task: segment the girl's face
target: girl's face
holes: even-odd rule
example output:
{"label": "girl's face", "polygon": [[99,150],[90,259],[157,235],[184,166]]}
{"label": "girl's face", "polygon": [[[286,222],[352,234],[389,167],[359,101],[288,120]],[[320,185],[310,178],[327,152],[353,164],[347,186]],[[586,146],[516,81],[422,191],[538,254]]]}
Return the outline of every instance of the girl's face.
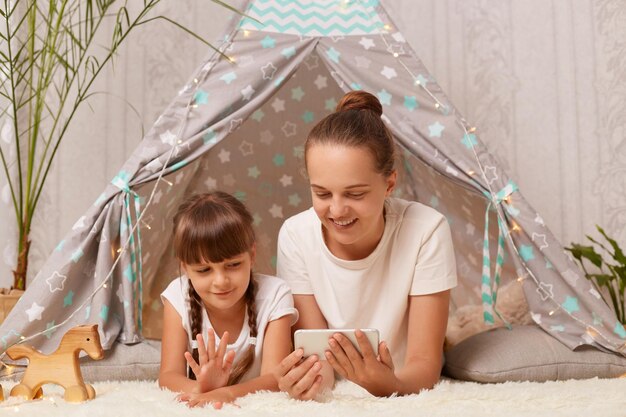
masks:
{"label": "girl's face", "polygon": [[385,199],[393,190],[396,180],[396,171],[387,177],[375,170],[375,161],[369,150],[361,147],[350,147],[338,145],[317,144],[307,150],[307,169],[310,181],[314,209],[321,221],[325,232],[326,244],[333,254],[341,258],[350,260],[361,259],[367,256],[374,250],[380,239],[384,230],[383,208]]}
{"label": "girl's face", "polygon": [[254,259],[254,249],[250,252],[246,252],[218,263],[208,262],[197,264],[183,264],[182,267],[194,288],[208,310],[235,310],[245,303],[244,296],[249,284],[251,270]]}

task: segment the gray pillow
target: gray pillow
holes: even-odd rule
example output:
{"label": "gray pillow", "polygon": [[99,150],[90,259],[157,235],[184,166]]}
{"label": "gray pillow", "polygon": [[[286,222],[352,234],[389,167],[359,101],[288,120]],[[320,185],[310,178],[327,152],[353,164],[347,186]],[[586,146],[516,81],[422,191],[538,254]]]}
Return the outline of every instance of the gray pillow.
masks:
{"label": "gray pillow", "polygon": [[626,374],[626,358],[616,354],[602,352],[589,346],[582,346],[573,351],[534,324],[529,326],[514,326],[512,330],[498,328],[475,335],[461,342],[445,353],[446,360],[443,373],[452,378],[469,381],[492,383],[511,381],[534,381],[541,382],[551,380],[584,379],[596,377],[611,378]]}
{"label": "gray pillow", "polygon": [[[84,380],[89,383],[112,380],[120,381],[141,380],[157,380],[160,364],[160,353],[161,341],[145,340],[143,342],[130,345],[115,343],[110,350],[105,351],[105,358],[96,362],[88,357],[81,358],[80,363],[81,372]],[[10,372],[5,368],[0,370],[0,379],[8,378],[21,380],[25,367],[21,366],[14,366]]]}

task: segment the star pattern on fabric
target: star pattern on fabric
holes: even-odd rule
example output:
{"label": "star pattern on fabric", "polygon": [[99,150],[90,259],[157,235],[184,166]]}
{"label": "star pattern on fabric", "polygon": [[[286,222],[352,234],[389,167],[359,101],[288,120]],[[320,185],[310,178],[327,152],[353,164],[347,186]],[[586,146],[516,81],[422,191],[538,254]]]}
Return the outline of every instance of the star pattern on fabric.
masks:
{"label": "star pattern on fabric", "polygon": [[74,231],[77,231],[84,228],[85,226],[85,221],[86,217],[82,215],[72,227],[73,232]]}
{"label": "star pattern on fabric", "polygon": [[519,252],[520,256],[522,256],[523,260],[526,262],[535,259],[534,252],[532,247],[527,245],[521,245]]}
{"label": "star pattern on fabric", "polygon": [[299,102],[301,101],[305,94],[304,90],[299,86],[298,87],[291,89],[291,98]]}
{"label": "star pattern on fabric", "polygon": [[335,110],[338,103],[334,97],[325,100],[325,110],[331,111],[331,112]]}
{"label": "star pattern on fabric", "polygon": [[217,180],[211,177],[207,177],[207,178],[204,182],[204,184],[209,191],[217,189]]}
{"label": "star pattern on fabric", "polygon": [[260,123],[265,115],[265,113],[260,108],[254,112],[251,117],[254,120]]}
{"label": "star pattern on fabric", "polygon": [[159,204],[160,201],[163,195],[163,193],[161,189],[158,189],[153,198],[153,200],[155,204]]}
{"label": "star pattern on fabric", "polygon": [[261,173],[257,166],[255,165],[256,166],[249,167],[248,170],[248,176],[253,178],[256,179],[260,176]]}
{"label": "star pattern on fabric", "polygon": [[566,282],[567,282],[573,287],[575,287],[579,278],[578,274],[570,269],[569,269],[562,273],[562,275]]}
{"label": "star pattern on fabric", "polygon": [[283,166],[285,163],[285,156],[282,154],[275,154],[272,160],[274,165],[277,167]]}
{"label": "star pattern on fabric", "polygon": [[296,54],[296,50],[295,47],[291,46],[291,47],[284,48],[281,52],[282,55],[287,59],[291,58],[292,57]]}
{"label": "star pattern on fabric", "polygon": [[64,284],[67,278],[65,275],[61,275],[58,271],[54,271],[52,275],[48,278],[47,277],[46,282],[48,285],[51,293],[53,293],[57,291],[62,291],[64,288]]}
{"label": "star pattern on fabric", "polygon": [[402,45],[396,43],[392,43],[387,47],[387,51],[391,53],[395,57],[402,55],[405,53],[404,48]]}
{"label": "star pattern on fabric", "polygon": [[358,68],[366,69],[370,69],[369,68],[371,64],[371,60],[363,56],[357,56],[354,58]]}
{"label": "star pattern on fabric", "polygon": [[546,226],[545,225],[543,218],[538,214],[536,214],[536,216],[534,220],[534,222],[542,226]]}
{"label": "star pattern on fabric", "polygon": [[404,101],[403,105],[407,110],[411,111],[415,110],[418,106],[418,104],[415,96],[404,96]]}
{"label": "star pattern on fabric", "polygon": [[272,78],[277,70],[277,68],[270,62],[265,65],[265,66],[261,67],[261,70],[263,75],[263,79],[268,80],[274,79]]}
{"label": "star pattern on fabric", "polygon": [[243,140],[239,146],[239,149],[242,155],[245,156],[251,155],[254,153],[253,148],[253,144],[245,140]]}
{"label": "star pattern on fabric", "polygon": [[239,118],[240,119],[234,119],[230,121],[229,133],[231,133],[235,131],[240,128],[243,122],[243,119]]}
{"label": "star pattern on fabric", "polygon": [[466,227],[466,234],[472,236],[474,235],[475,231],[475,226],[471,223],[467,223],[465,229]]}
{"label": "star pattern on fabric", "polygon": [[70,290],[66,295],[64,298],[63,307],[71,306],[73,304],[73,300],[74,292]]}
{"label": "star pattern on fabric", "polygon": [[370,38],[362,37],[359,43],[365,50],[368,50],[374,47],[375,47],[375,45],[374,41]]}
{"label": "star pattern on fabric", "polygon": [[273,218],[281,218],[285,217],[283,215],[282,206],[280,206],[274,203],[270,209],[269,210],[270,213]]}
{"label": "star pattern on fabric", "polygon": [[567,312],[571,314],[576,312],[580,310],[578,303],[578,299],[575,297],[567,296],[565,301],[562,305],[562,306]]}
{"label": "star pattern on fabric", "polygon": [[429,81],[423,74],[418,74],[418,76],[416,78],[416,82],[421,85],[425,87],[426,87]]}
{"label": "star pattern on fabric", "polygon": [[294,146],[293,149],[293,156],[299,159],[302,159],[304,156],[304,146]]}
{"label": "star pattern on fabric", "polygon": [[249,101],[255,92],[254,88],[251,85],[247,85],[242,91],[241,89],[241,93],[245,101]]}
{"label": "star pattern on fabric", "polygon": [[553,298],[554,297],[553,290],[553,285],[551,284],[547,284],[543,282],[540,282],[538,287],[536,290],[539,294],[543,302],[549,298]]}
{"label": "star pattern on fabric", "polygon": [[383,105],[391,105],[391,103],[392,95],[385,90],[384,88],[377,93],[378,98]]}
{"label": "star pattern on fabric", "polygon": [[327,77],[320,75],[318,75],[315,80],[314,83],[316,86],[318,90],[320,90],[327,87]]}
{"label": "star pattern on fabric", "polygon": [[314,119],[314,113],[310,111],[307,110],[301,117],[304,122],[307,123],[311,123]]}
{"label": "star pattern on fabric", "polygon": [[290,205],[294,207],[298,207],[302,200],[298,194],[296,193],[289,195],[288,200]]}
{"label": "star pattern on fabric", "polygon": [[218,152],[218,157],[221,163],[231,162],[230,161],[230,152],[225,150],[226,149],[221,149],[219,153]]}
{"label": "star pattern on fabric", "polygon": [[209,94],[206,92],[202,90],[198,90],[194,95],[194,100],[195,104],[207,104],[208,102],[208,98]]}
{"label": "star pattern on fabric", "polygon": [[276,42],[271,36],[267,35],[266,37],[261,40],[261,46],[265,49],[270,48],[274,48]]}
{"label": "star pattern on fabric", "polygon": [[599,300],[601,299],[601,294],[593,287],[589,289],[589,293],[594,297]]}
{"label": "star pattern on fabric", "polygon": [[499,178],[497,174],[497,171],[495,166],[485,166],[485,170],[484,171],[486,179],[488,184],[491,184]]}
{"label": "star pattern on fabric", "polygon": [[211,144],[212,145],[216,143],[217,143],[217,135],[212,129],[208,129],[202,137],[203,141],[204,144],[207,145]]}
{"label": "star pattern on fabric", "polygon": [[465,133],[463,137],[461,141],[461,142],[467,149],[471,149],[473,146],[477,145],[477,140],[476,136],[472,133]]}
{"label": "star pattern on fabric", "polygon": [[257,227],[261,224],[262,220],[262,218],[259,214],[255,212],[253,215],[253,226]]}
{"label": "star pattern on fabric", "polygon": [[50,339],[56,330],[57,329],[53,329],[55,325],[55,321],[51,321],[46,324],[46,329],[43,333],[46,338]]}
{"label": "star pattern on fabric", "polygon": [[626,330],[620,322],[617,322],[613,330],[620,338],[625,339],[626,339]]}
{"label": "star pattern on fabric", "polygon": [[292,185],[293,181],[293,177],[286,174],[283,174],[279,181],[282,185],[284,187],[286,187]]}
{"label": "star pattern on fabric", "polygon": [[229,84],[233,81],[237,79],[237,76],[235,72],[231,71],[231,72],[225,74],[219,78],[220,80],[226,82],[224,83]]}
{"label": "star pattern on fabric", "polygon": [[42,318],[42,312],[44,311],[44,307],[39,305],[35,302],[33,302],[30,308],[26,310],[25,311],[28,317],[29,322],[32,322],[36,320],[41,320]]}
{"label": "star pattern on fabric", "polygon": [[100,318],[104,321],[106,321],[108,317],[109,309],[110,308],[106,305],[102,305],[101,308],[99,315]]}
{"label": "star pattern on fabric", "polygon": [[531,311],[531,317],[534,322],[538,324],[541,324],[542,320],[542,315],[537,313],[532,313]]}
{"label": "star pattern on fabric", "polygon": [[548,248],[549,246],[547,242],[546,235],[544,234],[532,233],[532,241],[538,244],[540,250],[545,249],[543,248]]}
{"label": "star pattern on fabric", "polygon": [[313,69],[318,68],[319,64],[319,58],[317,55],[313,54],[309,55],[304,61],[304,63],[309,71]]}
{"label": "star pattern on fabric", "polygon": [[395,69],[387,66],[384,66],[382,71],[379,73],[388,79],[389,80],[393,79],[393,78],[397,77],[397,73]]}
{"label": "star pattern on fabric", "polygon": [[438,121],[436,121],[436,122],[428,126],[429,130],[429,137],[436,137],[440,138],[441,136],[443,131],[445,130],[445,126],[443,125]]}
{"label": "star pattern on fabric", "polygon": [[260,142],[265,144],[270,146],[274,139],[274,135],[268,130],[264,130],[264,131],[260,133]]}
{"label": "star pattern on fabric", "polygon": [[337,51],[333,46],[326,51],[326,54],[330,60],[336,63],[340,63],[339,62],[341,54],[339,51]]}
{"label": "star pattern on fabric", "polygon": [[160,139],[162,143],[172,146],[174,146],[176,142],[177,136],[168,130],[167,130],[159,136]]}
{"label": "star pattern on fabric", "polygon": [[553,325],[550,327],[551,331],[556,332],[563,332],[565,331],[565,327],[562,325]]}
{"label": "star pattern on fabric", "polygon": [[281,112],[285,110],[285,101],[281,99],[277,98],[273,100],[271,105],[274,110],[276,113]]}
{"label": "star pattern on fabric", "polygon": [[288,137],[295,136],[297,132],[297,125],[291,122],[287,121],[288,122],[285,122],[281,128],[281,129],[285,135],[286,136]]}
{"label": "star pattern on fabric", "polygon": [[75,263],[77,263],[84,254],[81,248],[77,248],[71,255],[71,260]]}

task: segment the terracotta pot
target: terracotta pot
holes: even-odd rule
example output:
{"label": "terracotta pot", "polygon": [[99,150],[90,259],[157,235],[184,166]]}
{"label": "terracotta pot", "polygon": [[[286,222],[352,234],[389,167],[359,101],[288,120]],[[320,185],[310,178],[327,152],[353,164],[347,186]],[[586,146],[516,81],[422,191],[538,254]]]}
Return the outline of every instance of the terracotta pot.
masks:
{"label": "terracotta pot", "polygon": [[13,289],[11,290],[0,288],[0,324],[3,322],[24,292],[25,291],[17,290]]}

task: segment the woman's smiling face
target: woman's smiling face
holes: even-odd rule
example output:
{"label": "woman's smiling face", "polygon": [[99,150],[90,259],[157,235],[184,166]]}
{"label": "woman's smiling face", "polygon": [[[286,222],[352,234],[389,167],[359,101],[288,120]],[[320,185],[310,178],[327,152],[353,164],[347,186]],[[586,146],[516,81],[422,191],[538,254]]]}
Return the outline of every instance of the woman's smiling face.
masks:
{"label": "woman's smiling face", "polygon": [[365,148],[327,144],[317,144],[308,149],[306,159],[314,209],[322,224],[328,248],[337,257],[350,260],[361,259],[367,256],[374,250],[380,239],[384,230],[383,208],[385,199],[393,190],[396,180],[396,171],[387,177],[376,171],[374,159],[369,150]]}

